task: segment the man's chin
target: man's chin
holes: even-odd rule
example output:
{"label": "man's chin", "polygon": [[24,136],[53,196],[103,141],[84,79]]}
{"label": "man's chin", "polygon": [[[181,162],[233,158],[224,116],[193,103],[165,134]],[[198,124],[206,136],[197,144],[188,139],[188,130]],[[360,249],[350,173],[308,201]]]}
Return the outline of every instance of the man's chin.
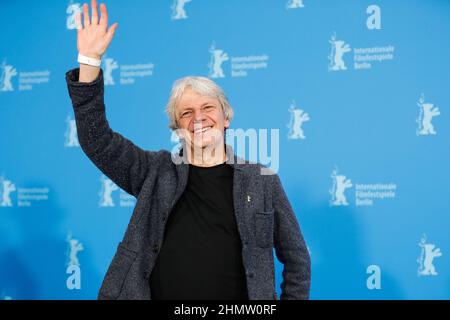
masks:
{"label": "man's chin", "polygon": [[191,141],[190,146],[197,149],[211,149],[217,147],[218,143],[215,143],[214,139],[204,139],[206,140],[196,141]]}
{"label": "man's chin", "polygon": [[195,148],[199,148],[204,149],[213,147],[215,145],[210,141],[203,141],[201,142],[195,142],[191,145]]}
{"label": "man's chin", "polygon": [[211,132],[203,133],[202,133],[198,135],[191,134],[189,138],[190,138],[189,144],[191,148],[204,149],[212,149],[216,147],[220,144],[219,141],[223,141],[223,138],[220,131],[213,131],[217,129],[212,129]]}

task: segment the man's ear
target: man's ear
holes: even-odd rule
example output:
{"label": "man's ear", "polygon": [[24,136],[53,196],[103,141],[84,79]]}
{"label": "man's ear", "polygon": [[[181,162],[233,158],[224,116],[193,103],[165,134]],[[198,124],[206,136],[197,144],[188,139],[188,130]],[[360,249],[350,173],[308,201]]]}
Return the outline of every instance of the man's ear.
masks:
{"label": "man's ear", "polygon": [[184,130],[179,128],[176,129],[174,129],[175,132],[179,139],[181,140],[185,139],[183,132],[184,134]]}
{"label": "man's ear", "polygon": [[227,128],[229,128],[230,124],[230,120],[228,119],[226,119],[224,123],[224,127]]}

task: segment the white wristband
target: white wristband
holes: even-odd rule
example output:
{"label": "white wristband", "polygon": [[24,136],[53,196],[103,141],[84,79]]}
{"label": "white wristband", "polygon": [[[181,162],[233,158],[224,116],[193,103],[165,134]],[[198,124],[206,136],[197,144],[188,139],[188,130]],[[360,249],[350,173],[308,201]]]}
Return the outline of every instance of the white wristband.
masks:
{"label": "white wristband", "polygon": [[101,60],[100,60],[93,58],[85,56],[81,54],[78,54],[78,62],[82,64],[85,64],[90,65],[95,67],[99,67],[101,64]]}

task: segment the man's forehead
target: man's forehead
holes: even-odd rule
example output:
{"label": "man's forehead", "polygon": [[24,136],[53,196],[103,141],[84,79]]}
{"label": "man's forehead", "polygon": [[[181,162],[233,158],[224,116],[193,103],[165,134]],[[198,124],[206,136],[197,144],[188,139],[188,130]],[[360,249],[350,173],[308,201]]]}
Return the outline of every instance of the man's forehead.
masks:
{"label": "man's forehead", "polygon": [[180,108],[190,107],[201,106],[204,104],[209,103],[216,103],[219,101],[216,98],[200,94],[191,90],[188,92],[184,92],[177,104]]}

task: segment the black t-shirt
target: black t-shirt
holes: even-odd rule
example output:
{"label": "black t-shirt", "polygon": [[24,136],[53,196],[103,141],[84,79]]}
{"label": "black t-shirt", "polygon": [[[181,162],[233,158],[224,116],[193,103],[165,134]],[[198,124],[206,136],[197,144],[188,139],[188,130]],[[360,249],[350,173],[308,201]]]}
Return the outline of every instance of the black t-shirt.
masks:
{"label": "black t-shirt", "polygon": [[166,224],[163,243],[150,278],[150,285],[152,293],[152,299],[158,300],[177,299],[229,299],[244,300],[248,299],[246,280],[242,259],[242,246],[235,218],[233,202],[233,168],[225,163],[211,167],[200,167],[189,164],[189,175],[186,189],[173,209]]}

